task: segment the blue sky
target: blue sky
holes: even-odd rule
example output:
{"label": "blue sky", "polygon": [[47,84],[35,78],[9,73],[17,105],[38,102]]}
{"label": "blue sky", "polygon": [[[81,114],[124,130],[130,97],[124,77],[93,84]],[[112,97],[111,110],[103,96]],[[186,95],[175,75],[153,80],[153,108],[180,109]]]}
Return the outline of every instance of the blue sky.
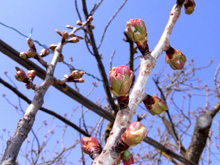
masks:
{"label": "blue sky", "polygon": [[[220,59],[219,49],[220,37],[219,27],[220,27],[219,11],[220,1],[216,0],[208,1],[201,0],[196,2],[195,12],[190,16],[185,14],[183,9],[180,17],[171,35],[170,42],[173,47],[182,51],[186,56],[188,60],[194,59],[196,66],[202,66],[207,65],[210,60],[213,60],[213,64],[207,69],[197,72],[197,76],[199,76],[204,84],[209,84],[212,88],[214,87],[213,78],[216,67],[219,65]],[[0,3],[0,22],[15,28],[24,34],[29,35],[33,27],[32,38],[48,46],[53,43],[58,43],[61,39],[53,30],[58,29],[61,31],[66,30],[65,26],[68,24],[75,26],[78,19],[74,5],[74,1],[56,2],[51,0],[45,1],[41,0],[37,1],[7,1],[2,0]],[[163,31],[168,19],[170,11],[175,1],[162,0],[152,1],[140,0],[138,1],[128,1],[127,3],[114,20],[109,27],[99,52],[103,54],[103,63],[108,74],[109,68],[109,62],[111,54],[115,49],[115,56],[113,62],[113,66],[122,65],[126,64],[128,60],[128,44],[121,39],[124,38],[123,32],[126,26],[126,22],[131,18],[140,18],[144,20],[148,31],[148,41],[151,51],[157,43]],[[88,73],[100,78],[95,59],[90,55],[85,46],[84,41],[79,41],[81,43],[65,45],[63,52],[66,62],[68,62],[69,58],[73,56],[73,67],[84,70]],[[81,108],[78,103],[59,93],[52,86],[48,91],[45,97],[43,106],[49,109],[53,110],[62,115],[66,113],[70,114],[74,108],[77,110],[71,120],[79,123],[79,116],[81,112]],[[93,23],[95,26],[94,32],[97,45],[100,40],[102,32],[108,21],[118,8],[123,1],[104,1],[95,13]],[[4,98],[0,96],[1,111],[0,120],[0,134],[3,129],[10,130],[10,135],[12,135],[21,116],[16,113],[14,108]],[[7,71],[8,76],[12,79],[20,91],[32,99],[34,95],[33,90],[26,90],[23,83],[15,81],[14,77],[15,71],[14,66],[20,66],[0,52],[0,77],[6,81],[10,82],[3,72]],[[28,50],[25,38],[14,31],[1,25],[0,26],[0,39],[7,43],[19,52]],[[92,82],[96,80],[90,76],[84,75],[85,83],[78,85],[80,89],[80,94],[86,95],[90,90],[92,86]],[[95,103],[98,96],[104,102],[101,103],[106,104],[102,83],[98,81],[98,86],[89,97]],[[12,92],[0,85],[0,95],[5,94],[12,104],[19,105],[18,98]],[[40,128],[43,120],[51,121],[51,117],[39,111],[34,126],[35,130]],[[61,63],[56,67],[55,76],[62,79],[64,74],[69,73],[68,67]],[[51,127],[56,127],[56,137],[53,136],[51,140],[59,138],[64,125],[55,119]],[[78,136],[74,130],[68,128],[68,133],[66,136],[66,145],[71,144],[70,138],[74,139]],[[153,73],[157,73],[165,64],[164,53],[159,59]],[[152,94],[155,92],[152,80],[149,79],[146,91]],[[91,116],[99,120],[93,112],[89,112],[87,120],[91,125],[90,120]],[[88,9],[91,10],[94,4],[99,1],[88,1]],[[47,130],[45,127],[39,131],[42,136]],[[21,106],[25,111],[27,104],[22,101]],[[77,164],[80,154],[74,156],[74,160]],[[35,83],[39,84],[43,81],[36,78]],[[52,59],[52,55],[45,58],[48,62]],[[195,105],[200,104],[199,99],[195,99]],[[166,71],[170,73],[173,72],[168,66]],[[5,145],[0,143],[0,152],[2,153],[1,148]],[[39,52],[42,48],[36,45]],[[81,10],[81,5],[79,0],[79,7]],[[8,136],[4,135],[6,141]],[[29,135],[32,141],[33,136]],[[43,140],[43,136],[38,138]],[[137,65],[138,61],[134,63]]]}

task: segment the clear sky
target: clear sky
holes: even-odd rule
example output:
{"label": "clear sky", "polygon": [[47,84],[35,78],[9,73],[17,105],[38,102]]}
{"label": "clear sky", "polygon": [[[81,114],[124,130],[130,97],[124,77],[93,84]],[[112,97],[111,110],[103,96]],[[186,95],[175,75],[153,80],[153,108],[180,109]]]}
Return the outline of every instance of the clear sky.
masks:
{"label": "clear sky", "polygon": [[[213,78],[215,70],[220,62],[220,56],[219,52],[220,44],[220,12],[219,8],[220,4],[219,0],[206,1],[204,0],[197,0],[195,11],[192,15],[186,15],[182,8],[182,13],[171,35],[170,42],[173,47],[182,51],[186,56],[188,60],[194,59],[196,66],[206,66],[211,59],[214,63],[207,69],[197,73],[204,84],[208,84],[213,88]],[[28,36],[33,28],[31,37],[39,42],[48,46],[53,43],[55,44],[60,41],[60,37],[55,33],[55,28],[61,31],[68,30],[64,27],[68,24],[75,26],[78,18],[73,1],[54,1],[50,0],[26,1],[22,0],[18,1],[12,0],[13,1],[0,0],[0,22],[16,29]],[[104,65],[108,74],[111,54],[115,49],[115,56],[113,62],[113,66],[124,65],[128,62],[128,44],[121,39],[124,38],[123,32],[126,26],[126,22],[131,18],[140,18],[144,20],[147,27],[148,35],[148,41],[151,51],[157,43],[163,31],[168,19],[170,11],[175,2],[174,0],[162,0],[152,1],[140,0],[136,1],[128,1],[124,7],[110,25],[107,32],[99,52],[102,53]],[[89,54],[83,40],[79,43],[66,45],[63,50],[64,59],[67,63],[72,56],[73,60],[72,66],[78,69],[84,70],[88,73],[100,78],[95,58]],[[5,129],[12,135],[17,125],[17,121],[22,117],[17,112],[2,95],[6,93],[6,98],[14,105],[20,107],[18,98],[9,90],[0,84],[0,135],[3,134],[2,130]],[[81,112],[81,106],[76,102],[67,97],[51,87],[48,91],[45,97],[43,106],[56,112],[62,115],[71,113],[74,108],[76,110],[71,120],[78,125]],[[122,0],[118,1],[104,1],[95,13],[93,23],[95,26],[94,32],[97,45],[100,40],[102,32],[111,17],[122,3]],[[20,91],[32,99],[34,95],[33,90],[26,90],[23,83],[15,81],[14,75],[16,71],[13,67],[20,66],[0,52],[0,77],[6,81],[11,83],[4,73],[6,70],[8,75],[16,85]],[[26,38],[20,35],[16,32],[0,24],[0,39],[7,43],[20,52],[29,50],[26,42]],[[62,136],[63,124],[55,119],[51,125],[46,128],[41,128],[42,121],[46,120],[49,124],[53,117],[39,111],[34,126],[35,131],[39,130],[39,139],[42,140],[45,133],[51,128],[55,128],[56,137],[52,136],[51,141],[57,141]],[[101,103],[106,104],[102,83],[98,81],[98,86],[89,97],[95,103],[99,97]],[[97,81],[90,76],[84,75],[85,83],[78,85],[81,94],[86,95],[92,87],[92,82]],[[69,73],[68,67],[62,63],[56,67],[55,76],[62,79],[64,74]],[[66,146],[72,144],[70,139],[75,140],[78,136],[75,130],[68,128],[68,133],[66,134],[64,142]],[[156,73],[165,65],[164,54],[159,59],[153,73]],[[89,125],[98,120],[97,116],[93,112],[89,112],[87,118]],[[77,165],[81,153],[71,153],[73,162]],[[155,87],[151,88],[153,81],[149,79],[146,91],[153,94]],[[99,0],[87,1],[89,12],[97,1]],[[2,153],[6,143],[4,141],[0,143],[0,153]],[[21,106],[24,111],[28,105],[21,100]],[[203,108],[204,103],[195,98],[195,104],[200,104]],[[48,62],[52,59],[52,55],[45,58]],[[40,84],[42,81],[36,77],[36,83]],[[8,139],[7,133],[4,133],[4,140]],[[33,141],[33,135],[29,135],[29,140]],[[168,66],[166,72],[173,72]],[[38,52],[42,49],[36,44]],[[97,118],[90,123],[91,117]],[[79,9],[81,9],[81,4],[79,0]],[[18,159],[23,162],[22,156]],[[47,145],[55,145],[51,142]],[[25,152],[25,146],[21,149]],[[213,157],[213,161],[218,161]],[[80,11],[83,18],[83,13]]]}

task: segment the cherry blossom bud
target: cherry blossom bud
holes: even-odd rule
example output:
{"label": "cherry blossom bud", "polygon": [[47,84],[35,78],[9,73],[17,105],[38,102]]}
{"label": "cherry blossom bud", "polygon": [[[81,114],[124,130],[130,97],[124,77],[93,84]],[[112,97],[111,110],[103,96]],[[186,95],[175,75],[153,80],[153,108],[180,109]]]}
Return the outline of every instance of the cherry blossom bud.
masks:
{"label": "cherry blossom bud", "polygon": [[101,152],[101,147],[99,145],[98,140],[94,137],[83,137],[81,140],[81,147],[83,152],[87,154],[89,154],[89,156],[93,159],[95,159]]}
{"label": "cherry blossom bud", "polygon": [[58,62],[63,62],[64,58],[65,57],[61,54],[60,53],[60,57]]}
{"label": "cherry blossom bud", "polygon": [[55,50],[57,46],[58,45],[52,44],[49,46],[49,50],[50,48],[52,51],[56,51]]}
{"label": "cherry blossom bud", "polygon": [[117,67],[113,67],[111,71],[109,72],[109,76],[110,88],[113,94],[118,97],[121,96],[127,96],[129,92],[131,85],[133,81],[133,71],[130,71],[128,67],[126,66],[119,66]]}
{"label": "cherry blossom bud", "polygon": [[72,29],[74,28],[70,25],[66,25],[66,28],[71,29]]}
{"label": "cherry blossom bud", "polygon": [[34,58],[36,55],[36,51],[34,49],[30,48],[27,52],[27,56],[30,58]]}
{"label": "cherry blossom bud", "polygon": [[79,42],[79,38],[77,37],[72,37],[72,38],[68,40],[68,42],[75,43]]}
{"label": "cherry blossom bud", "polygon": [[67,38],[68,40],[69,35],[67,31],[63,31],[62,34],[62,39],[66,40]]}
{"label": "cherry blossom bud", "polygon": [[71,75],[72,75],[74,79],[76,79],[81,78],[84,74],[86,72],[82,71],[81,71],[76,70],[72,71]]}
{"label": "cherry blossom bud", "polygon": [[147,110],[153,115],[160,114],[164,111],[168,110],[168,108],[165,102],[156,96],[152,96],[148,95],[144,98],[143,102]]}
{"label": "cherry blossom bud", "polygon": [[22,58],[25,59],[28,57],[27,54],[28,53],[22,52],[18,55]]}
{"label": "cherry blossom bud", "polygon": [[121,135],[121,140],[129,146],[134,146],[138,144],[147,136],[147,132],[145,127],[139,122],[135,122],[131,124],[127,127],[127,128],[125,132]]}
{"label": "cherry blossom bud", "polygon": [[82,21],[78,20],[77,20],[76,24],[78,25],[82,25]]}
{"label": "cherry blossom bud", "polygon": [[184,65],[186,61],[186,57],[178,50],[171,47],[166,51],[165,59],[166,63],[168,63],[172,69],[177,70],[183,69],[184,67]]}
{"label": "cherry blossom bud", "polygon": [[55,31],[58,35],[62,36],[62,33],[57,29],[55,29]]}
{"label": "cherry blossom bud", "polygon": [[73,82],[82,83],[84,83],[84,79],[80,78],[78,79],[74,79]]}
{"label": "cherry blossom bud", "polygon": [[29,47],[30,48],[34,49],[36,52],[36,49],[33,41],[29,38],[27,38],[27,42]]}
{"label": "cherry blossom bud", "polygon": [[89,16],[87,20],[89,21],[93,21],[93,16]]}
{"label": "cherry blossom bud", "polygon": [[129,165],[134,164],[134,162],[133,155],[127,150],[125,150],[121,156],[121,160],[123,161],[123,165]]}
{"label": "cherry blossom bud", "polygon": [[27,77],[25,72],[21,69],[19,67],[15,67],[15,68],[17,71],[15,75],[16,80],[19,81],[23,82],[27,81]]}
{"label": "cherry blossom bud", "polygon": [[191,14],[194,12],[194,7],[195,9],[196,4],[194,0],[187,0],[185,4],[184,2],[185,13],[190,15]]}
{"label": "cherry blossom bud", "polygon": [[44,57],[50,54],[50,52],[46,49],[42,49],[40,53],[40,56],[43,57]]}
{"label": "cherry blossom bud", "polygon": [[34,70],[28,70],[27,75],[28,78],[31,78],[32,81],[34,79],[36,75],[36,71]]}
{"label": "cherry blossom bud", "polygon": [[144,45],[147,41],[147,33],[145,25],[143,20],[139,19],[130,19],[127,23],[127,28],[126,26],[125,32],[130,39],[135,42],[139,45]]}

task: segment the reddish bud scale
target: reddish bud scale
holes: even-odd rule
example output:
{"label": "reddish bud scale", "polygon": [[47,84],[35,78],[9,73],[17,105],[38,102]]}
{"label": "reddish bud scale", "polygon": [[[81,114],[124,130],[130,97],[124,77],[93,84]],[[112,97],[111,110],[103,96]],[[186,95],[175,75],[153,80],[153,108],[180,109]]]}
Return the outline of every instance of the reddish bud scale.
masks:
{"label": "reddish bud scale", "polygon": [[129,99],[129,95],[125,96],[121,96],[117,97],[120,108],[120,109],[124,109],[128,107]]}
{"label": "reddish bud scale", "polygon": [[148,95],[143,99],[143,102],[147,110],[153,115],[159,114],[163,112],[164,111],[168,110],[168,108],[166,104],[166,103],[156,96],[152,96]]}
{"label": "reddish bud scale", "polygon": [[60,57],[58,62],[63,62],[64,58],[65,57],[61,54],[60,53]]}
{"label": "reddish bud scale", "polygon": [[113,149],[116,153],[120,153],[128,149],[130,146],[125,143],[121,138],[117,143],[112,146],[112,151]]}

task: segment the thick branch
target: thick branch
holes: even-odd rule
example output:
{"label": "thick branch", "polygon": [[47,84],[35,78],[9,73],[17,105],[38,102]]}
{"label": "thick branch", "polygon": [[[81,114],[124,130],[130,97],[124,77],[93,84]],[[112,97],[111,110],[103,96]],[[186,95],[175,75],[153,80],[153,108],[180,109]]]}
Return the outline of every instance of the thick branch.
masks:
{"label": "thick branch", "polygon": [[22,144],[26,138],[32,127],[37,113],[39,108],[42,106],[43,102],[43,98],[47,90],[51,84],[53,80],[53,75],[55,68],[57,62],[60,56],[62,49],[63,44],[59,43],[56,48],[51,64],[48,64],[46,75],[45,79],[41,85],[36,87],[35,90],[35,95],[32,102],[31,103],[26,110],[23,119],[18,122],[17,129],[16,129],[14,134],[7,142],[7,146],[4,153],[1,164],[4,165],[15,164],[15,162],[17,158],[18,153]]}
{"label": "thick branch", "polygon": [[212,120],[215,116],[218,111],[219,113],[220,107],[220,99],[213,108],[208,112],[199,116],[196,121],[196,122],[193,135],[192,136],[190,145],[186,152],[185,157],[186,158],[195,163],[198,164],[199,161],[204,148],[206,145],[206,143],[210,129],[212,124]]}

